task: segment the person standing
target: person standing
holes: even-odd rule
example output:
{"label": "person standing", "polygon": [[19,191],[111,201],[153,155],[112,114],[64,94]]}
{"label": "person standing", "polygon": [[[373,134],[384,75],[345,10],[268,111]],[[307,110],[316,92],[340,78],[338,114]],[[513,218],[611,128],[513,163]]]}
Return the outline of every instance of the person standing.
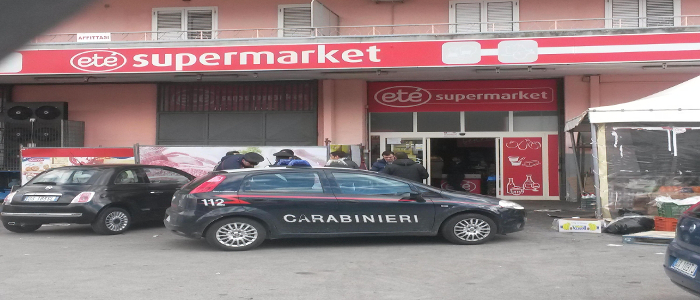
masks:
{"label": "person standing", "polygon": [[289,149],[283,149],[278,152],[273,154],[273,157],[274,155],[276,159],[274,165],[278,165],[280,161],[280,160],[285,159],[290,159],[288,160],[295,159],[296,159],[293,150]]}
{"label": "person standing", "polygon": [[382,159],[378,160],[372,164],[372,166],[370,170],[373,171],[379,172],[384,169],[387,165],[392,163],[395,159],[394,153],[391,151],[387,150],[387,151],[382,152]]}
{"label": "person standing", "polygon": [[222,170],[236,169],[247,168],[252,168],[264,160],[263,156],[257,153],[250,152],[243,155],[239,154],[229,156],[222,161],[213,171]]}
{"label": "person standing", "polygon": [[448,167],[447,182],[450,187],[454,190],[459,191],[466,191],[462,186],[462,182],[465,176],[466,169],[466,164],[460,157],[456,156],[452,158],[452,164]]}
{"label": "person standing", "polygon": [[240,153],[239,151],[232,150],[234,151],[228,151],[220,160],[214,168],[214,170],[220,170],[219,168],[223,161],[232,156],[237,154],[241,154]]}
{"label": "person standing", "polygon": [[330,167],[350,168],[354,169],[358,169],[360,167],[348,157],[347,153],[341,150],[337,150],[339,151],[334,151],[329,154],[331,159],[327,162],[325,166]]}
{"label": "person standing", "polygon": [[408,155],[404,152],[396,152],[395,154],[396,160],[392,163],[386,166],[380,173],[391,175],[407,179],[422,183],[424,179],[428,179],[429,175],[427,171],[423,166],[408,158]]}

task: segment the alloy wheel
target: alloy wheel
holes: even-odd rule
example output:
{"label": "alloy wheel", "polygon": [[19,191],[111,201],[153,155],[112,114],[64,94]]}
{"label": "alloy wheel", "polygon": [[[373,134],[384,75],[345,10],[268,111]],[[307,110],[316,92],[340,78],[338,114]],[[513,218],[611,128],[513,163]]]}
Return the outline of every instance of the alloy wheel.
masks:
{"label": "alloy wheel", "polygon": [[216,233],[216,239],[223,245],[234,248],[247,246],[255,242],[258,238],[258,232],[256,228],[249,224],[237,222],[233,223],[229,223],[219,227]]}
{"label": "alloy wheel", "polygon": [[124,230],[128,226],[129,219],[127,215],[120,211],[113,211],[106,216],[105,220],[105,224],[107,228],[111,231],[116,232]]}
{"label": "alloy wheel", "polygon": [[479,241],[489,236],[491,230],[491,226],[484,220],[476,218],[468,218],[460,221],[454,226],[454,232],[455,236],[462,240],[466,241],[473,242]]}

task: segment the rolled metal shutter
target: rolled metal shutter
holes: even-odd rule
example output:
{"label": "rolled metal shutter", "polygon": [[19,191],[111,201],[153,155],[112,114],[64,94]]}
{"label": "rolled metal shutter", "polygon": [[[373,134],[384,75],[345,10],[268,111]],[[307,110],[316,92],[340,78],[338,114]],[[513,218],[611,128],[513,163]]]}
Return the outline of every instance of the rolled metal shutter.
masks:
{"label": "rolled metal shutter", "polygon": [[456,3],[455,6],[455,23],[457,23],[455,33],[465,33],[480,32],[482,28],[481,21],[482,23],[481,10],[481,3]]}
{"label": "rolled metal shutter", "polygon": [[183,31],[182,22],[183,11],[156,11],[156,22],[157,40],[178,40],[185,39],[185,35]]}
{"label": "rolled metal shutter", "polygon": [[646,0],[646,21],[647,27],[659,27],[674,26],[674,0]]}
{"label": "rolled metal shutter", "polygon": [[612,0],[612,28],[629,28],[640,27],[640,0]]}
{"label": "rolled metal shutter", "polygon": [[281,8],[281,10],[283,21],[283,29],[284,27],[283,36],[286,37],[307,37],[312,36],[311,21],[311,6],[287,7]]}
{"label": "rolled metal shutter", "polygon": [[505,2],[487,2],[487,22],[488,22],[486,31],[513,31],[514,25],[514,3],[511,1],[507,1]]}
{"label": "rolled metal shutter", "polygon": [[187,21],[188,39],[212,39],[213,19],[214,11],[210,10],[186,10],[187,17]]}

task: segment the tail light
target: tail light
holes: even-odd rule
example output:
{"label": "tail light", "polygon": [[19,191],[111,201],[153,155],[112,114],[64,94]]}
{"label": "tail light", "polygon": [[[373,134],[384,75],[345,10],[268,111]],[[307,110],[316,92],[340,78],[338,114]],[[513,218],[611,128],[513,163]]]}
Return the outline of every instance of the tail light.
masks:
{"label": "tail light", "polygon": [[82,192],[76,196],[71,202],[72,203],[86,203],[91,201],[95,193],[93,192]]}
{"label": "tail light", "polygon": [[201,184],[190,192],[190,194],[201,193],[210,192],[214,190],[222,181],[226,179],[226,175],[217,175],[206,181]]}
{"label": "tail light", "polygon": [[16,192],[11,192],[4,198],[3,202],[5,205],[9,205],[12,201],[12,198],[15,196]]}
{"label": "tail light", "polygon": [[700,207],[700,202],[697,203],[693,205],[683,212],[683,214],[690,214],[692,213]]}

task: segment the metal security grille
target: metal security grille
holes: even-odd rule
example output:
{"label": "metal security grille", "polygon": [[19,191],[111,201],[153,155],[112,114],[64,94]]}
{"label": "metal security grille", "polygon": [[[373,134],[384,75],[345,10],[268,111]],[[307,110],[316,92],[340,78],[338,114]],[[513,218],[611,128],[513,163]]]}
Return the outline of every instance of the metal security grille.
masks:
{"label": "metal security grille", "polygon": [[159,84],[158,101],[158,118],[157,141],[158,145],[226,145],[247,146],[270,145],[317,145],[317,81],[285,81],[283,82],[258,82],[207,84],[190,83],[186,84]]}
{"label": "metal security grille", "polygon": [[[5,134],[6,128],[4,120],[1,120],[0,125],[0,170],[19,170],[19,166],[16,159],[14,159],[14,165],[9,165],[7,157],[8,152],[6,146],[5,138]],[[6,107],[6,103],[11,101],[12,87],[11,85],[0,85],[0,114],[4,113]]]}
{"label": "metal security grille", "polygon": [[288,82],[265,82],[243,83],[209,84],[163,84],[159,86],[158,112],[182,112],[265,111],[316,111],[317,103],[317,83],[313,81],[290,81]]}

